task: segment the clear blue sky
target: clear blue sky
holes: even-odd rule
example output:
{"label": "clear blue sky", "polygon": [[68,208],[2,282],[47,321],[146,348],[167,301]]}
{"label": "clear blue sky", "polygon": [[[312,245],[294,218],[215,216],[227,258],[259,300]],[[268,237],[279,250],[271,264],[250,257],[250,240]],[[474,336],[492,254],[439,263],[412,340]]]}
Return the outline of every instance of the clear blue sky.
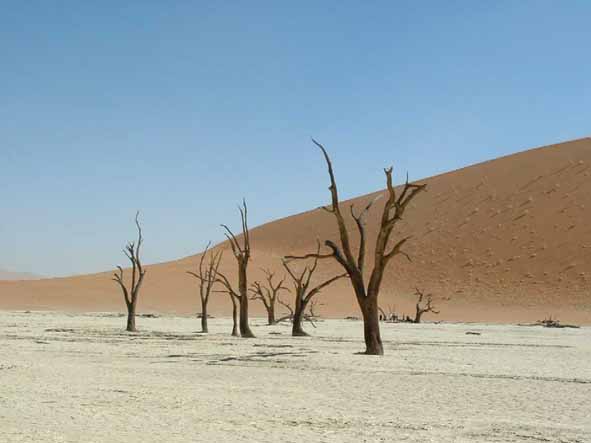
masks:
{"label": "clear blue sky", "polygon": [[135,210],[141,208],[146,240],[144,257],[151,263],[194,254],[209,240],[222,240],[221,222],[238,228],[237,204],[244,195],[250,205],[252,226],[312,208],[327,201],[327,175],[319,154],[308,139],[311,135],[323,142],[331,152],[344,198],[383,188],[383,167],[393,163],[400,179],[406,170],[416,179],[531,147],[591,134],[591,1],[294,1],[100,1],[2,1],[0,16],[0,199],[0,268],[55,276],[106,270],[125,261],[120,249],[134,234],[132,221]]}

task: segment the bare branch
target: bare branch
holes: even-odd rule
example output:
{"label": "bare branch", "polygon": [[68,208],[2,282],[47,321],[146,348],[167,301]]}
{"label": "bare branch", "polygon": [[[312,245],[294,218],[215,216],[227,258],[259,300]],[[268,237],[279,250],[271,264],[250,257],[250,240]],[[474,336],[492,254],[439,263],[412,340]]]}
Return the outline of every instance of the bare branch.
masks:
{"label": "bare branch", "polygon": [[216,282],[221,284],[226,289],[225,293],[226,292],[237,299],[240,299],[240,295],[234,289],[226,276],[218,270],[217,269],[215,273],[216,277]]}
{"label": "bare branch", "polygon": [[384,257],[387,261],[391,259],[393,257],[398,254],[402,254],[407,256],[410,262],[411,260],[409,255],[401,251],[401,247],[410,239],[413,237],[411,236],[407,236],[396,243],[389,252],[384,255]]}
{"label": "bare branch", "polygon": [[327,254],[323,254],[311,253],[312,254],[308,254],[300,256],[288,255],[283,257],[284,260],[288,262],[294,260],[303,260],[311,258],[324,259],[331,258],[335,255],[331,253]]}
{"label": "bare branch", "polygon": [[236,257],[238,257],[242,251],[238,242],[234,234],[229,228],[229,227],[223,224],[221,226],[227,232],[225,233],[224,234],[228,240],[231,246],[233,252]]}
{"label": "bare branch", "polygon": [[338,280],[346,277],[349,275],[346,273],[344,273],[331,278],[323,282],[315,287],[309,291],[307,296],[305,297],[306,301],[309,301],[313,296],[317,294],[324,288],[328,286]]}
{"label": "bare branch", "polygon": [[199,265],[198,270],[199,268],[199,273],[202,277],[205,273],[204,266],[204,261],[207,255],[209,248],[211,244],[211,240],[210,242],[209,240],[200,258]]}
{"label": "bare branch", "polygon": [[365,233],[365,226],[364,217],[367,213],[373,204],[377,199],[377,198],[370,201],[364,208],[360,214],[356,217],[354,210],[354,206],[355,205],[351,204],[350,209],[350,213],[356,224],[358,229],[360,239],[359,242],[359,248],[357,262],[357,266],[362,274],[364,266],[366,244]]}
{"label": "bare branch", "polygon": [[337,186],[333,169],[332,163],[325,148],[319,143],[316,140],[312,139],[313,143],[321,150],[325,159],[327,166],[331,183],[329,189],[331,193],[332,207],[338,225],[341,243],[345,259],[351,269],[354,263],[354,259],[351,250],[348,232],[346,226],[345,222],[340,210]]}
{"label": "bare branch", "polygon": [[114,273],[113,281],[117,282],[120,286],[124,295],[125,302],[128,307],[131,302],[127,288],[124,283],[123,278],[123,274],[124,274],[123,270],[121,266],[117,266],[119,273]]}
{"label": "bare branch", "polygon": [[250,256],[250,239],[248,225],[248,210],[245,199],[243,197],[242,208],[240,208],[242,226],[244,241],[244,245],[243,252],[246,256]]}

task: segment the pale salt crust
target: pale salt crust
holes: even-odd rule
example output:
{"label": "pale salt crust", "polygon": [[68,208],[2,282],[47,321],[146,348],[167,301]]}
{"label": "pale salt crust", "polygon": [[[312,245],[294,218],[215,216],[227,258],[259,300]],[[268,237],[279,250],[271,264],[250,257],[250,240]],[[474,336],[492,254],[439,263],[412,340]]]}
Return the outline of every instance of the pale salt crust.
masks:
{"label": "pale salt crust", "polygon": [[[229,319],[211,319],[209,335],[200,335],[198,319],[183,317],[138,318],[139,334],[123,333],[124,319],[113,314],[74,315],[55,313],[0,313],[0,442],[9,442],[299,442],[591,442],[591,328],[568,329],[472,324],[384,324],[382,328],[386,354],[383,358],[357,355],[363,348],[361,322],[342,320],[319,321],[317,330],[307,326],[312,338],[291,338],[288,325],[266,326],[261,318],[252,321],[256,339],[231,338]],[[467,335],[468,330],[482,335]]]}

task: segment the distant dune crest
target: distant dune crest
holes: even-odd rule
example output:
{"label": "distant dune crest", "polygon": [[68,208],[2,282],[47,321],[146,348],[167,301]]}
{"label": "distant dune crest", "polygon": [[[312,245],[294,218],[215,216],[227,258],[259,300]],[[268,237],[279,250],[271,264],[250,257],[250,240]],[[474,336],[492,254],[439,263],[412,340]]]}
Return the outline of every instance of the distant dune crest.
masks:
{"label": "distant dune crest", "polygon": [[10,281],[19,280],[35,280],[43,278],[38,275],[31,273],[17,272],[13,272],[0,269],[0,280]]}

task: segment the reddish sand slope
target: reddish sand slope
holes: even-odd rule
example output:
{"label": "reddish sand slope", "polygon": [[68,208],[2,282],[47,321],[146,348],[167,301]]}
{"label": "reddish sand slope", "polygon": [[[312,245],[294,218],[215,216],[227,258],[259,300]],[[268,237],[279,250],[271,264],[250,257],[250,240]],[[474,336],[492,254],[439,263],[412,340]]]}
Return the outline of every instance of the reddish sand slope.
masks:
{"label": "reddish sand slope", "polygon": [[[412,293],[417,286],[435,295],[442,314],[425,319],[468,321],[525,322],[552,315],[569,322],[591,323],[591,205],[591,137],[531,150],[475,165],[424,180],[428,185],[428,192],[421,195],[407,213],[395,236],[414,235],[406,250],[413,258],[412,264],[400,257],[390,264],[383,286],[380,304],[385,308],[394,307],[397,312],[411,313],[414,299]],[[94,310],[124,310],[122,297],[109,273],[34,281],[0,282],[0,309]],[[263,225],[252,230],[253,257],[250,268],[250,279],[262,278],[260,267],[268,267],[283,275],[279,259],[286,254],[312,252],[317,238],[334,238],[335,224],[331,215],[321,210],[314,210]],[[196,266],[198,255],[176,261],[149,266],[139,307],[141,311],[155,311],[189,313],[199,311],[195,281],[184,272]],[[326,316],[359,315],[355,299],[347,281],[342,281],[322,293],[320,313]],[[214,296],[211,309],[213,315],[228,315],[229,301],[227,295]],[[368,218],[368,231],[373,234],[383,202],[377,201]],[[336,264],[325,261],[320,266],[318,278],[328,277],[339,271]],[[221,268],[235,277],[235,262],[228,250]],[[381,191],[348,202],[359,206],[378,195]],[[257,302],[252,302],[253,316],[263,312]],[[370,248],[375,237],[370,234],[368,241]]]}

